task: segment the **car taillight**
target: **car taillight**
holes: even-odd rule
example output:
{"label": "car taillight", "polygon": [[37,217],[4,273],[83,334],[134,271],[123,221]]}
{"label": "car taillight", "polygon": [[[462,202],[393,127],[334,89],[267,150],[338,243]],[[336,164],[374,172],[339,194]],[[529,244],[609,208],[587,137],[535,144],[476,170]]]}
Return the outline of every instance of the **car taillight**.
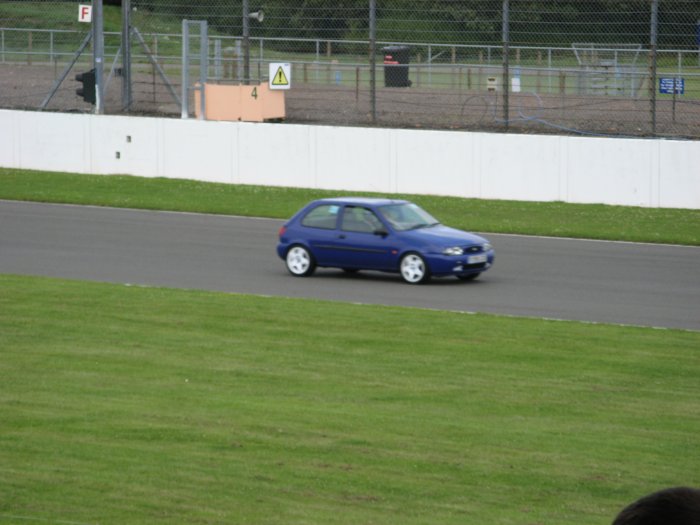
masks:
{"label": "car taillight", "polygon": [[281,237],[286,233],[286,229],[287,230],[285,225],[283,225],[279,230],[279,237]]}

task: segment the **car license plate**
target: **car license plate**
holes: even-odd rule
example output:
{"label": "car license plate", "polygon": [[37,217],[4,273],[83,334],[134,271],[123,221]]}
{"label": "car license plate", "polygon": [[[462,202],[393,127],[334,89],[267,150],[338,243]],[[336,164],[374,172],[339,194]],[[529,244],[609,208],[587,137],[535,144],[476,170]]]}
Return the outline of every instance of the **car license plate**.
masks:
{"label": "car license plate", "polygon": [[468,257],[467,263],[471,265],[472,264],[476,264],[483,263],[487,262],[487,255],[485,254],[479,254],[477,255],[473,255]]}

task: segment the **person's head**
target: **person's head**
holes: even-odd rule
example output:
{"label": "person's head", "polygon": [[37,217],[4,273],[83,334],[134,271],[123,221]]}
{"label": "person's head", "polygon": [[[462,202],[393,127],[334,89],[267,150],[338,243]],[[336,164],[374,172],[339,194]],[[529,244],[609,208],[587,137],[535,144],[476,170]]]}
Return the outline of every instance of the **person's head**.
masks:
{"label": "person's head", "polygon": [[700,525],[700,489],[685,487],[675,487],[656,492],[641,498],[623,509],[614,520],[612,525]]}

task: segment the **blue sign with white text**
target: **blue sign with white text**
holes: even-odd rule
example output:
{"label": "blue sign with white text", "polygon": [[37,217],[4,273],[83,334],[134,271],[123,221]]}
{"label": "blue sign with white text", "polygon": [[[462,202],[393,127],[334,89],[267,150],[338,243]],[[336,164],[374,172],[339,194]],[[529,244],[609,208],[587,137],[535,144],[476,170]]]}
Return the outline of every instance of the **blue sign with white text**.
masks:
{"label": "blue sign with white text", "polygon": [[659,93],[664,94],[684,94],[684,89],[685,85],[684,78],[659,78]]}

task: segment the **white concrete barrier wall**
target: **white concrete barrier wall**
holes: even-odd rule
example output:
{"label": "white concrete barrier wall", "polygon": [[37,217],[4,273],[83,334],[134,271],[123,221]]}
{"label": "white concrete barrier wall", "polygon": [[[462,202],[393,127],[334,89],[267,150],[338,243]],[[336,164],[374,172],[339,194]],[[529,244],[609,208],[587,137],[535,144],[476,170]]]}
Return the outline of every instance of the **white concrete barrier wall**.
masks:
{"label": "white concrete barrier wall", "polygon": [[580,137],[294,125],[86,115],[0,110],[0,167],[101,174],[119,174],[190,179],[215,182],[329,189],[340,192],[369,191],[381,193],[430,194],[477,198],[617,204],[638,206],[700,209],[700,141]]}

